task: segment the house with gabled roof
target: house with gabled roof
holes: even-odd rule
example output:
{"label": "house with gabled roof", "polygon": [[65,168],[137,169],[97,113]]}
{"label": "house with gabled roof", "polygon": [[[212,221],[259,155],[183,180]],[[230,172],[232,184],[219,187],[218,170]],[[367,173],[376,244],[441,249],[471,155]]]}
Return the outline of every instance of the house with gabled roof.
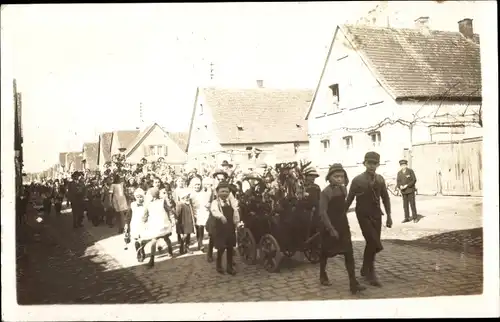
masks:
{"label": "house with gabled roof", "polygon": [[128,146],[125,152],[128,162],[135,163],[139,163],[144,157],[149,161],[157,161],[160,157],[168,164],[173,166],[186,164],[187,160],[187,133],[177,132],[169,132],[156,123],[153,123],[140,132]]}
{"label": "house with gabled roof", "polygon": [[98,170],[98,158],[99,146],[99,142],[92,142],[90,143],[88,142],[83,144],[82,153],[82,158],[83,170],[88,170],[93,171]]}
{"label": "house with gabled roof", "polygon": [[149,161],[157,161],[161,156],[167,164],[176,165],[181,165],[186,163],[187,159],[187,133],[175,132],[168,132],[155,122],[142,130],[117,131],[111,132],[101,133],[99,137],[98,148],[98,166],[100,170],[104,169],[106,162],[111,162],[113,156],[120,153],[124,153],[127,158],[127,162],[134,163],[139,163],[144,157]]}
{"label": "house with gabled roof", "polygon": [[119,154],[121,151],[119,150],[126,150],[127,148],[137,136],[141,132],[138,130],[120,130],[118,131],[109,132],[101,133],[99,136],[98,149],[99,147],[98,156],[98,166],[100,170],[104,170],[106,162],[111,162],[113,155]]}
{"label": "house with gabled roof", "polygon": [[65,171],[70,174],[76,171],[82,171],[83,169],[82,161],[83,159],[82,154],[79,150],[74,152],[67,152],[65,156]]}
{"label": "house with gabled roof", "polygon": [[479,44],[479,36],[473,32],[472,19],[465,19],[460,21],[456,32],[431,30],[428,17],[421,17],[415,21],[415,28],[397,28],[357,25],[340,25],[336,28],[314,96],[305,117],[309,126],[310,158],[324,170],[334,162],[341,162],[353,175],[360,171],[364,153],[373,150],[380,152],[382,166],[391,173],[397,171],[399,159],[406,158],[411,162],[411,150],[414,145],[426,142],[439,142],[445,140],[460,140],[482,136],[481,113],[481,68]]}
{"label": "house with gabled roof", "polygon": [[277,89],[264,87],[262,81],[258,81],[256,88],[222,88],[210,87],[197,89],[194,104],[189,133],[188,148],[189,165],[197,167],[220,164],[224,160],[241,165],[262,162],[272,164],[278,162],[295,160],[307,156],[308,150],[307,123],[303,117],[306,112],[314,91],[307,89]]}

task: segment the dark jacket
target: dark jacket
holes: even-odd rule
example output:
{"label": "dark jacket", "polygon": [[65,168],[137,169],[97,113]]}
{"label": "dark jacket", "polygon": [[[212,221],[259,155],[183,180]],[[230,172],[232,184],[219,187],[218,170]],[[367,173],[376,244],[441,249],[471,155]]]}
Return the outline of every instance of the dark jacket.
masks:
{"label": "dark jacket", "polygon": [[410,194],[415,192],[415,185],[417,180],[415,174],[413,170],[409,168],[407,168],[405,174],[401,169],[397,174],[397,184],[398,188],[403,185],[408,185],[406,189],[402,190],[401,191],[402,194]]}

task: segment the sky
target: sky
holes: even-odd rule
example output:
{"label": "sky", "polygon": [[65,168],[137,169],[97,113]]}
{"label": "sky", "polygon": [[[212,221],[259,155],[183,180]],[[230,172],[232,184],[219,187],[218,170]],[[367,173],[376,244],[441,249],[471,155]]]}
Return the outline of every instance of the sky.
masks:
{"label": "sky", "polygon": [[[339,24],[356,20],[373,8],[376,2],[310,2],[304,3],[102,4],[15,5],[2,9],[2,29],[8,36],[13,59],[12,69],[23,97],[23,117],[25,168],[27,172],[41,171],[58,162],[58,152],[81,150],[83,142],[97,142],[99,132],[122,129],[133,129],[140,125],[139,107],[142,102],[145,123],[157,122],[170,131],[187,131],[196,87],[207,85],[241,87],[254,87],[257,79],[263,79],[265,87],[314,88],[318,81],[335,28]],[[456,23],[464,14],[473,19],[475,14],[470,6],[453,15],[449,15],[451,3],[436,9],[425,2],[406,6],[401,10],[412,16],[432,10],[442,18],[431,20],[438,28],[456,30]],[[214,81],[209,81],[210,62],[214,63]]]}

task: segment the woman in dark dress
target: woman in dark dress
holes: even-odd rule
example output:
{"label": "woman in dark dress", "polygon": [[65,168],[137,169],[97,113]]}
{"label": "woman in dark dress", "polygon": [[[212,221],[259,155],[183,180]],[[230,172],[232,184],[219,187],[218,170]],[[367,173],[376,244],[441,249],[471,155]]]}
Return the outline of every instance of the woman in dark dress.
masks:
{"label": "woman in dark dress", "polygon": [[233,266],[233,252],[236,245],[236,227],[239,222],[239,216],[237,208],[233,207],[229,201],[230,187],[228,183],[223,181],[218,184],[216,191],[217,193],[217,198],[211,202],[211,211],[212,215],[215,219],[214,224],[214,231],[213,240],[214,246],[217,250],[216,268],[219,273],[224,274],[224,271],[222,267],[222,257],[225,251],[227,263],[226,266],[226,272],[231,275],[235,275],[236,273]]}
{"label": "woman in dark dress", "polygon": [[325,286],[331,285],[326,272],[327,259],[340,254],[344,255],[346,269],[348,273],[351,293],[355,294],[366,289],[358,283],[355,274],[355,265],[350,230],[345,203],[345,199],[347,194],[346,187],[348,183],[347,173],[343,168],[341,164],[335,164],[330,167],[326,178],[329,184],[320,194],[319,213],[322,221],[323,227],[321,231],[321,238],[320,271],[320,283]]}

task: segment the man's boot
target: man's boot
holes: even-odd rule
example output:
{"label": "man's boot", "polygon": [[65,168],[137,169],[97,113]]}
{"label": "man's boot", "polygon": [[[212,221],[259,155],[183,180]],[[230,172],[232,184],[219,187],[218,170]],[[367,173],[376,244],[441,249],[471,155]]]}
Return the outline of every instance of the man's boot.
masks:
{"label": "man's boot", "polygon": [[321,270],[320,273],[320,284],[324,286],[331,286],[332,284],[329,280],[329,279],[325,270]]}
{"label": "man's boot", "polygon": [[322,255],[321,255],[319,264],[320,266],[320,284],[324,286],[330,286],[331,284],[331,283],[328,278],[326,271],[327,260],[326,256]]}
{"label": "man's boot", "polygon": [[142,244],[138,241],[135,241],[134,245],[135,247],[138,262],[143,262],[145,259],[145,255],[144,246],[146,245],[140,245]]}
{"label": "man's boot", "polygon": [[149,261],[147,265],[148,268],[153,268],[155,263],[154,260],[154,256],[151,256]]}
{"label": "man's boot", "polygon": [[374,266],[373,262],[370,267],[369,275],[367,276],[367,280],[371,286],[381,287],[382,285],[378,279],[378,278],[375,272]]}
{"label": "man's boot", "polygon": [[209,239],[209,243],[207,253],[207,260],[209,263],[213,262],[213,247],[214,249],[213,240],[211,236]]}
{"label": "man's boot", "polygon": [[222,259],[223,251],[222,249],[218,249],[217,253],[216,264],[216,269],[218,273],[223,274],[224,274],[224,271],[222,267]]}
{"label": "man's boot", "polygon": [[236,275],[236,270],[234,269],[233,258],[233,250],[232,248],[228,248],[227,251],[227,268],[226,270],[228,274],[232,275]]}
{"label": "man's boot", "polygon": [[184,250],[184,238],[183,238],[179,236],[178,240],[179,242],[179,254],[181,255],[185,253]]}

